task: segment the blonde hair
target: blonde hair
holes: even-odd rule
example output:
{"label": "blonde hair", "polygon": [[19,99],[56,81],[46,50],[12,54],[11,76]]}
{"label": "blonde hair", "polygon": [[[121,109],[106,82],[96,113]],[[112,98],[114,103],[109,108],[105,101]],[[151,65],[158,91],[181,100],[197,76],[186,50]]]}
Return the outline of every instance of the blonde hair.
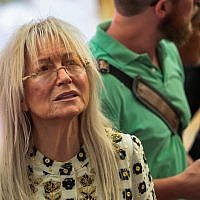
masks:
{"label": "blonde hair", "polygon": [[69,24],[50,16],[49,18],[36,22],[32,22],[23,26],[18,30],[2,53],[0,60],[0,104],[1,108],[0,111],[3,125],[1,150],[0,155],[0,200],[25,200],[32,199],[27,176],[25,156],[29,147],[29,141],[31,133],[30,123],[25,113],[23,112],[21,102],[24,96],[23,83],[22,78],[25,73],[25,67],[27,55],[33,60],[38,54],[38,40],[41,44],[45,44],[45,41],[57,41],[65,45],[68,50],[73,50],[80,58],[84,62],[90,63],[86,70],[89,81],[90,91],[90,96],[89,103],[86,110],[80,116],[80,128],[85,146],[89,153],[99,182],[97,186],[100,191],[105,195],[101,198],[106,200],[115,199],[119,199],[119,181],[116,158],[112,148],[111,142],[106,136],[105,127],[110,126],[108,121],[101,112],[99,104],[99,95],[102,83],[96,68],[95,62],[88,48],[77,29]]}

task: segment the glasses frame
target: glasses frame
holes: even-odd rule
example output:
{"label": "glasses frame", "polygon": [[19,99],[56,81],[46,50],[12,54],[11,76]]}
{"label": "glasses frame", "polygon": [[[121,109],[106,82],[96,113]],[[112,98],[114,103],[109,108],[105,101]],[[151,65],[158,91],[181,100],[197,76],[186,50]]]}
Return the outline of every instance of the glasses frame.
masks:
{"label": "glasses frame", "polygon": [[[23,81],[28,80],[26,79],[33,78],[34,79],[38,77],[39,75],[40,77],[40,72],[32,72],[31,74],[23,77],[22,80]],[[70,74],[67,69],[68,66],[62,66],[52,71],[53,72],[59,73],[58,72],[59,70],[64,69],[67,74],[70,75]],[[85,69],[89,66],[89,62],[87,62],[81,66],[84,68],[82,69],[87,70]]]}

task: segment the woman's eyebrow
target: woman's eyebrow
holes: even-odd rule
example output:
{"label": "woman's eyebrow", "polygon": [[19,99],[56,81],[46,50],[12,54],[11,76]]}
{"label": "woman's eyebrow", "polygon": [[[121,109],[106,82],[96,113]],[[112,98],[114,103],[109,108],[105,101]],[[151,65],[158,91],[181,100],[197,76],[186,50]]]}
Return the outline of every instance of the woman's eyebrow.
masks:
{"label": "woman's eyebrow", "polygon": [[[61,56],[60,54],[61,58],[65,58],[72,59],[78,57],[76,56],[75,55],[75,54],[71,52],[67,52],[63,53]],[[47,57],[45,58],[44,56],[43,58],[39,58],[37,62],[40,64],[45,63],[50,63],[52,59],[51,57]]]}
{"label": "woman's eyebrow", "polygon": [[73,58],[74,56],[75,55],[71,52],[66,52],[61,56],[64,57]]}
{"label": "woman's eyebrow", "polygon": [[44,58],[38,59],[38,63],[46,63],[51,62],[51,60],[49,56],[48,58]]}

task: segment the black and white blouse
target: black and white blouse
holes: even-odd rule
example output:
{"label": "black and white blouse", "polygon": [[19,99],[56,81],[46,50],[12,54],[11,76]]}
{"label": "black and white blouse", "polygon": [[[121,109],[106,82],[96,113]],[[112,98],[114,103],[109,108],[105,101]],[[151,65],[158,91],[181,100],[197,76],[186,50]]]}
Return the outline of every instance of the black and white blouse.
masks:
{"label": "black and white blouse", "polygon": [[[94,169],[91,164],[91,160],[84,144],[80,149],[79,153],[67,162],[61,162],[55,161],[43,155],[35,148],[33,148],[27,159],[27,168],[30,186],[34,196],[39,200],[103,200],[100,192],[98,192],[97,182]],[[120,200],[149,200],[156,199],[152,179],[143,150],[141,143],[136,137],[124,134],[112,129],[106,129],[106,131],[111,138],[113,143],[113,149],[116,153],[118,162],[118,174],[120,178]]]}

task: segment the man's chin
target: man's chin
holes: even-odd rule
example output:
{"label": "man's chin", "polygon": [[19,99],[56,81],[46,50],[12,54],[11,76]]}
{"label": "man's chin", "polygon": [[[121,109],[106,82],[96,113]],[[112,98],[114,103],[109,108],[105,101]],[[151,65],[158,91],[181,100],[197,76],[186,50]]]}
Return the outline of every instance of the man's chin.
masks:
{"label": "man's chin", "polygon": [[179,47],[185,44],[189,39],[193,32],[192,26],[191,22],[188,26],[182,29],[182,34],[180,34],[180,36],[179,41],[177,37],[177,43],[175,40],[175,44]]}
{"label": "man's chin", "polygon": [[191,23],[190,25],[182,27],[176,28],[171,28],[167,30],[165,30],[163,34],[165,39],[167,39],[173,42],[179,47],[183,45],[187,42],[190,37],[190,36],[192,33],[192,28]]}

